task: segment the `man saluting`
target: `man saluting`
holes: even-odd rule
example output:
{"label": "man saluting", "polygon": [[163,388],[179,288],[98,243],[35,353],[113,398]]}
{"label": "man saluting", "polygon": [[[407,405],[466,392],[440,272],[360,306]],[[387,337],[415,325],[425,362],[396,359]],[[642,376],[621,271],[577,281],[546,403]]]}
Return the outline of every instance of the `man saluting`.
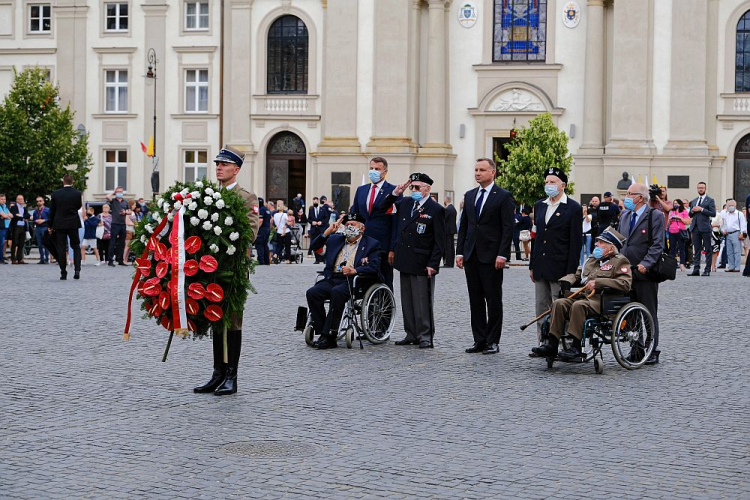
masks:
{"label": "man saluting", "polygon": [[[231,324],[226,333],[227,339],[228,363],[224,363],[223,350],[223,335],[213,333],[213,373],[211,379],[204,385],[194,388],[195,393],[205,393],[212,392],[216,395],[225,395],[237,393],[237,370],[241,350],[242,328],[242,313],[230,318]],[[216,167],[216,177],[224,190],[235,190],[244,200],[253,236],[253,240],[257,237],[259,225],[259,205],[257,196],[238,185],[237,178],[244,161],[244,153],[228,146],[224,146],[214,160]],[[238,250],[247,252],[250,248]]]}
{"label": "man saluting", "polygon": [[[398,224],[394,263],[394,268],[400,272],[401,301],[406,336],[402,341],[396,341],[396,345],[417,345],[421,348],[433,348],[434,326],[433,306],[435,281],[434,277],[438,272],[446,240],[445,209],[429,196],[433,181],[427,174],[413,173],[408,181],[396,187],[391,195],[386,198],[385,205],[389,206],[395,203],[398,207]],[[411,187],[411,198],[400,198],[407,187]]]}

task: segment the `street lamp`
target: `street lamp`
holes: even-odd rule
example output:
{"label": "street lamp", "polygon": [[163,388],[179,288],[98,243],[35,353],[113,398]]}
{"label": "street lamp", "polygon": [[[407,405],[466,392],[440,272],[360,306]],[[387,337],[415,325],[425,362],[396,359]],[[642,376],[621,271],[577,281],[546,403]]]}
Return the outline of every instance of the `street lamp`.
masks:
{"label": "street lamp", "polygon": [[157,77],[156,73],[157,57],[154,48],[149,48],[147,55],[148,64],[146,78],[153,79],[154,91],[153,131],[153,147],[151,183],[154,199],[159,191],[159,184],[158,159],[156,155],[156,142],[157,120],[156,108],[157,98],[157,88],[156,81]]}

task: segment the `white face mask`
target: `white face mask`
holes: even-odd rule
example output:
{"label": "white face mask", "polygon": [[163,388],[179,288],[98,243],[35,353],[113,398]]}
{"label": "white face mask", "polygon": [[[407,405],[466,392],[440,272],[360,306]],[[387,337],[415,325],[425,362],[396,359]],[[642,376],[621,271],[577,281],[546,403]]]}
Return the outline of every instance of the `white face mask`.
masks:
{"label": "white face mask", "polygon": [[734,206],[730,206],[729,208],[728,206],[728,210],[731,214],[732,213],[736,210],[736,207]]}
{"label": "white face mask", "polygon": [[345,226],[344,229],[344,236],[349,239],[350,238],[354,238],[358,237],[360,233],[360,229],[359,227],[351,226]]}

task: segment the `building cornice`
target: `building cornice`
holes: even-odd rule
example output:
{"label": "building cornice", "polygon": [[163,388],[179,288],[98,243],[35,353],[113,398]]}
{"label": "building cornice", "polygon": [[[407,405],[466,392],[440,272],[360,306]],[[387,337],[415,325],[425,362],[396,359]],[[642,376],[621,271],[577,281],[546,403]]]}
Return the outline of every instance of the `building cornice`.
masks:
{"label": "building cornice", "polygon": [[92,47],[92,49],[95,53],[102,54],[111,54],[134,53],[137,49],[137,47]]}
{"label": "building cornice", "polygon": [[172,46],[173,50],[178,53],[212,53],[217,50],[217,46]]}
{"label": "building cornice", "polygon": [[57,52],[57,48],[18,48],[0,49],[0,55],[26,55],[49,54],[54,54]]}

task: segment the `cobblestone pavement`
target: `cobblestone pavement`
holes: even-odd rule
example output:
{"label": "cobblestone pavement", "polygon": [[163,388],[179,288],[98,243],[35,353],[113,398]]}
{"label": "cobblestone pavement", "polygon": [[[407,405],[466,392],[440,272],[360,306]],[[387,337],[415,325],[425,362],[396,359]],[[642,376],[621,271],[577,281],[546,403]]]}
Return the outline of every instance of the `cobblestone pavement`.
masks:
{"label": "cobblestone pavement", "polygon": [[[319,352],[306,346],[300,333],[292,332],[296,310],[319,267],[307,263],[259,269],[253,280],[260,293],[248,299],[238,395],[220,398],[191,392],[210,375],[210,342],[175,340],[166,363],[160,362],[168,334],[152,322],[136,318],[131,342],[121,341],[130,269],[86,266],[81,281],[60,282],[55,266],[1,266],[0,275],[5,293],[0,306],[3,378],[6,388],[0,398],[0,498],[583,498],[750,498],[749,375],[746,359],[748,278],[719,272],[710,278],[679,277],[661,289],[662,364],[627,372],[606,351],[604,375],[596,375],[591,364],[547,368],[543,362],[526,357],[536,334],[517,327],[533,315],[533,289],[524,268],[511,268],[505,275],[505,327],[499,356],[467,355],[463,351],[471,342],[464,274],[458,269],[441,269],[436,288],[436,347],[433,351],[387,345]],[[392,341],[402,337],[400,318]]]}

